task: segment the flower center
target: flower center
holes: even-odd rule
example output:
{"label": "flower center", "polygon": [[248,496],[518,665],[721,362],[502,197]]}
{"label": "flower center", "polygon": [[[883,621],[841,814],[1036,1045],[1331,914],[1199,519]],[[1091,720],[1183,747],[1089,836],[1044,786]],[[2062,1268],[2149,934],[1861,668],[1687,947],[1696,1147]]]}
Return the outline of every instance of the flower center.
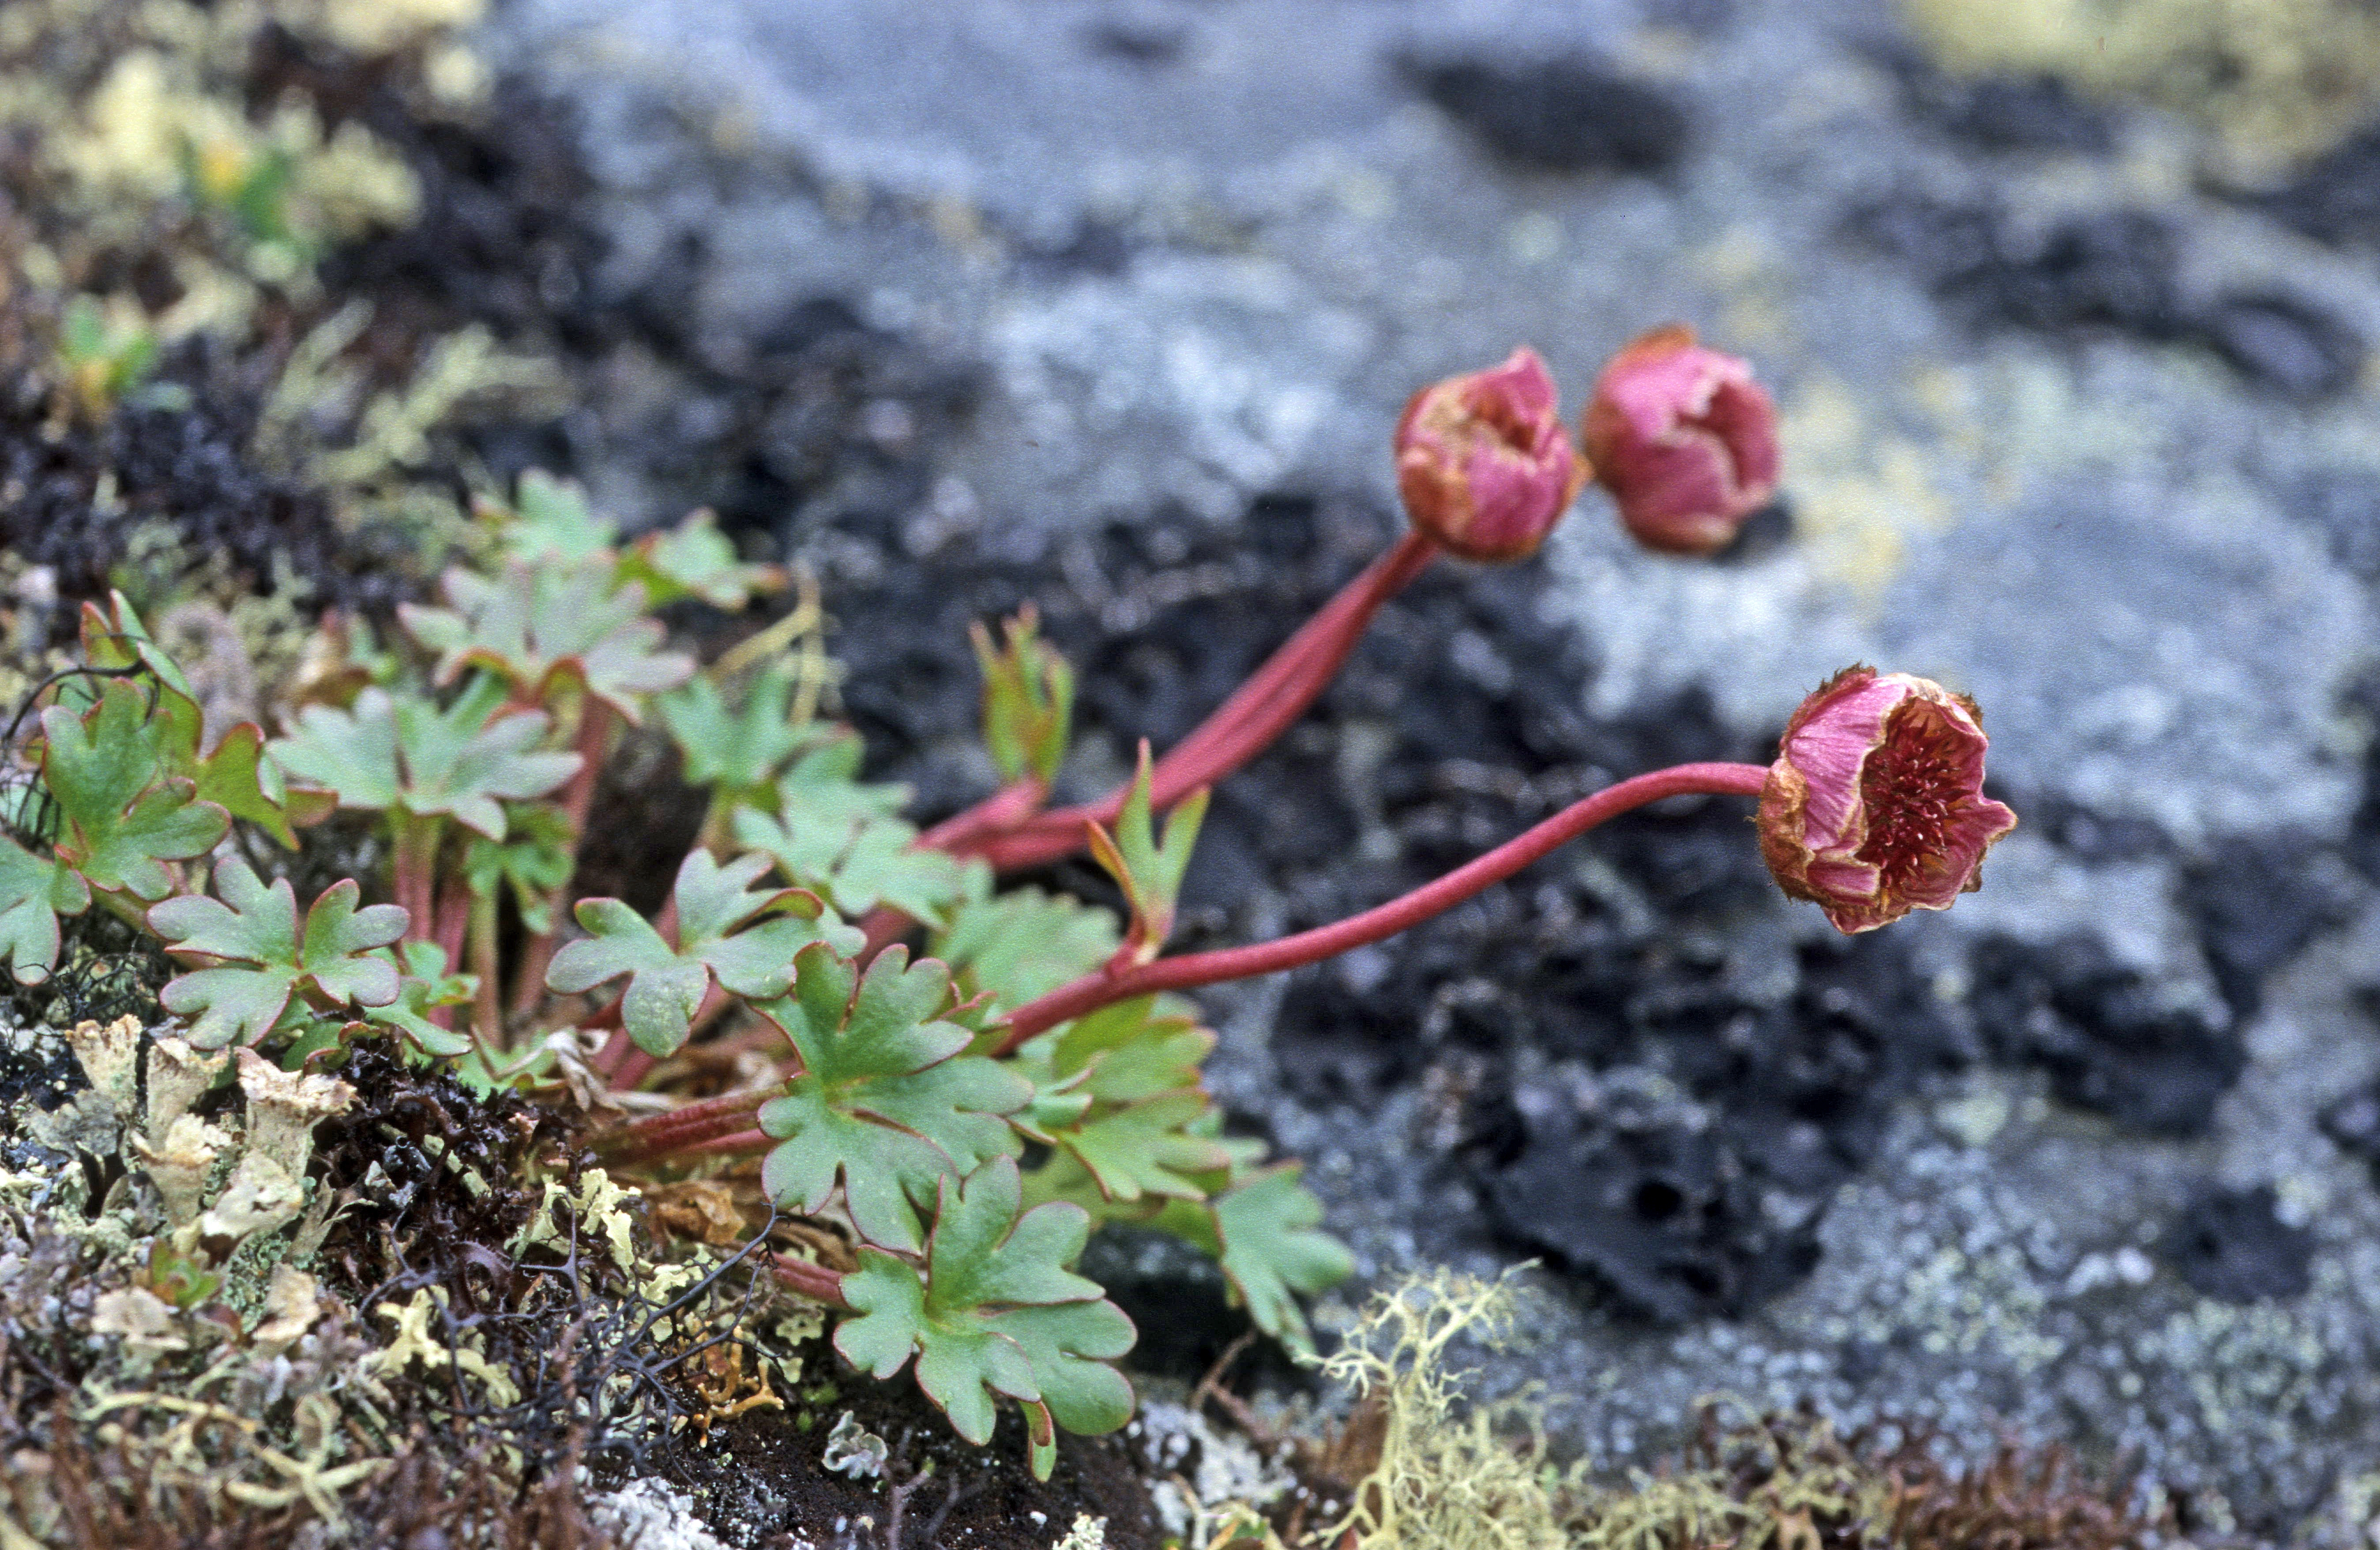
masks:
{"label": "flower center", "polygon": [[1507,394],[1488,391],[1476,395],[1468,406],[1476,422],[1490,431],[1512,451],[1525,455],[1532,454],[1536,441],[1537,426]]}
{"label": "flower center", "polygon": [[1891,896],[1940,865],[1949,846],[1952,820],[1973,796],[1967,755],[1969,739],[1937,707],[1914,698],[1895,708],[1888,719],[1884,744],[1869,755],[1862,775],[1862,796],[1868,818],[1867,836],[1856,854],[1859,860],[1878,866],[1882,892]]}

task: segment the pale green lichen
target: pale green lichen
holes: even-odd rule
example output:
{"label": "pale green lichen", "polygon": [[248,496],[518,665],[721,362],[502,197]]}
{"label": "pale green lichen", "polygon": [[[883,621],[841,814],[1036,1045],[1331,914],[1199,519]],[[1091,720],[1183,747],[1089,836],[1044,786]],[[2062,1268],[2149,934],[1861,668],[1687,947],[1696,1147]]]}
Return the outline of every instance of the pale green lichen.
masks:
{"label": "pale green lichen", "polygon": [[1351,1534],[1357,1550],[1552,1550],[1568,1543],[1548,1482],[1543,1438],[1529,1425],[1513,1436],[1512,1423],[1529,1420],[1518,1406],[1465,1405],[1464,1374],[1449,1367],[1451,1350],[1459,1338],[1493,1350],[1511,1334],[1516,1292],[1509,1279],[1485,1282],[1440,1269],[1375,1299],[1323,1367],[1327,1375],[1385,1406],[1385,1420],[1378,1465],[1358,1487],[1347,1514],[1323,1532],[1334,1543]]}
{"label": "pale green lichen", "polygon": [[1105,1550],[1107,1523],[1106,1518],[1078,1512],[1065,1535],[1053,1544],[1052,1550]]}

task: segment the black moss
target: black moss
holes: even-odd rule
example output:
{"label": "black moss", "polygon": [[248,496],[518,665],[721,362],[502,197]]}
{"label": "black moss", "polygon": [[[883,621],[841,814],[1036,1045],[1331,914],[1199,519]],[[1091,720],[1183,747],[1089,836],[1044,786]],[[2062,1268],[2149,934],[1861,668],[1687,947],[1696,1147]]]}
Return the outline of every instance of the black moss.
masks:
{"label": "black moss", "polygon": [[2320,398],[2346,391],[2360,375],[2367,350],[2363,337],[2344,321],[2299,297],[2277,292],[2240,292],[2217,296],[2191,319],[2190,335],[2213,349],[2245,377],[2290,397]]}
{"label": "black moss", "polygon": [[1956,76],[1937,68],[1920,51],[1896,40],[1871,45],[1864,51],[1894,77],[1905,109],[1916,120],[1961,143],[1989,152],[2103,154],[2113,149],[2115,118],[2106,107],[2080,99],[2060,78],[2045,74],[1988,74],[1973,77]]}
{"label": "black moss", "polygon": [[571,1180],[580,1160],[569,1145],[574,1128],[558,1111],[505,1093],[482,1101],[446,1072],[418,1070],[381,1043],[358,1045],[336,1074],[358,1093],[356,1106],[317,1127],[314,1153],[323,1185],[346,1200],[317,1257],[329,1280],[349,1297],[362,1298],[409,1275],[467,1294],[493,1273],[503,1284],[491,1290],[499,1297],[509,1290],[512,1262],[501,1253],[521,1233],[543,1196],[536,1174]]}
{"label": "black moss", "polygon": [[[303,481],[260,468],[248,451],[261,401],[251,372],[201,338],[169,352],[159,379],[186,388],[193,402],[188,409],[122,406],[95,425],[57,421],[30,373],[0,384],[0,539],[27,563],[53,566],[62,598],[103,600],[138,531],[153,524],[177,537],[186,563],[220,560],[259,590],[271,587],[284,566],[303,583],[302,605],[384,612],[408,591],[399,555],[341,530],[322,494]],[[75,611],[62,608],[54,614],[54,634],[71,636]]]}
{"label": "black moss", "polygon": [[2298,954],[2320,931],[2346,920],[2353,902],[2331,849],[2323,838],[2295,830],[2231,836],[2184,874],[2183,902],[2199,926],[2201,943],[2218,984],[2237,1017],[2244,1021],[2260,1009],[2265,977]]}

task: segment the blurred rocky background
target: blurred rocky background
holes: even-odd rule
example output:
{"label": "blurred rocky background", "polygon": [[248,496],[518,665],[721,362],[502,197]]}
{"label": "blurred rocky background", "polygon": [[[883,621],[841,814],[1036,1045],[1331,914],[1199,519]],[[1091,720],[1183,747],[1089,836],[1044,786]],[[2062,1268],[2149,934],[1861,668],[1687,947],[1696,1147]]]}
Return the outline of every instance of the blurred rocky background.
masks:
{"label": "blurred rocky background", "polygon": [[[613,509],[655,521],[699,503],[819,574],[839,624],[847,710],[935,813],[985,791],[964,624],[1035,597],[1087,684],[1074,789],[1101,788],[1140,734],[1178,734],[1396,527],[1387,434],[1415,386],[1535,343],[1578,401],[1611,348],[1672,318],[1754,361],[1785,414],[1786,496],[1716,563],[1638,554],[1592,493],[1536,563],[1502,573],[1441,568],[1394,607],[1310,723],[1220,793],[1191,888],[1195,943],[1309,925],[1386,897],[1612,778],[1683,757],[1761,758],[1800,695],[1854,659],[1941,678],[1985,706],[1997,789],[2025,818],[1959,909],[1848,943],[1767,885],[1738,804],[1694,805],[1623,822],[1413,937],[1208,1004],[1226,1034],[1214,1075],[1239,1124],[1301,1156],[1370,1280],[1433,1262],[1488,1272],[1535,1259],[1526,1340],[1488,1362],[1490,1390],[1539,1385],[1558,1442],[1619,1472],[1674,1449],[1701,1395],[1929,1424],[1971,1455],[2012,1434],[2138,1476],[2195,1539],[2362,1544],[2380,1487],[2380,682],[2372,642],[2380,565],[2380,14],[2350,0],[516,0],[492,20],[494,51],[534,84],[507,107],[520,159],[457,168],[420,240],[445,263],[476,242],[543,254],[539,296],[461,298],[479,315],[557,316],[594,384],[583,409],[488,456],[574,467]],[[1123,1234],[1093,1251],[1145,1328],[1143,1361],[1195,1378],[1236,1327],[1194,1262]],[[471,186],[504,188],[507,221],[474,224]]]}

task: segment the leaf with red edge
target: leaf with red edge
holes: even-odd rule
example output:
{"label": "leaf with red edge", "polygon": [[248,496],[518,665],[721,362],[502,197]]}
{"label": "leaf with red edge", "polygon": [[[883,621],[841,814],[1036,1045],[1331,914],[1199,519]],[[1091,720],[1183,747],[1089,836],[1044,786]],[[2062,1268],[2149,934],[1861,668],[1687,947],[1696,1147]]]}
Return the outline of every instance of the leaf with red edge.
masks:
{"label": "leaf with red edge", "polygon": [[168,730],[151,713],[143,688],[123,678],[107,681],[95,705],[82,716],[61,705],[43,710],[42,776],[60,812],[56,853],[94,888],[150,902],[171,892],[175,881],[162,863],[201,856],[225,836],[230,817],[220,805],[197,799],[194,781],[170,776],[162,745]]}
{"label": "leaf with red edge", "polygon": [[921,1242],[917,1207],[930,1202],[941,1178],[968,1171],[989,1157],[1012,1154],[1020,1144],[1005,1117],[1032,1099],[1032,1084],[990,1059],[965,1053],[975,1035],[943,1015],[952,1009],[948,970],[931,959],[909,965],[905,949],[896,944],[880,953],[864,975],[823,947],[806,948],[797,963],[793,995],[757,1008],[787,1034],[801,1060],[802,1070],[759,1115],[760,1129],[781,1142],[763,1164],[763,1188],[783,1207],[815,1213],[840,1184],[856,1227],[869,1241],[914,1253]]}
{"label": "leaf with red edge", "polygon": [[271,756],[295,779],[333,793],[343,809],[363,811],[400,810],[419,817],[447,816],[488,840],[504,841],[509,829],[503,803],[541,797],[561,786],[579,769],[582,759],[576,753],[538,751],[551,721],[541,712],[505,713],[503,684],[482,674],[445,708],[421,695],[393,696],[377,686],[361,691],[349,709],[310,705],[299,712],[297,732],[270,745]]}
{"label": "leaf with red edge", "polygon": [[[1027,1408],[1033,1431],[1045,1436],[1050,1420],[1085,1435],[1112,1431],[1129,1420],[1135,1402],[1130,1384],[1108,1362],[1130,1350],[1135,1335],[1130,1319],[1071,1268],[1085,1245],[1090,1219],[1078,1207],[1056,1203],[1021,1211],[1021,1183],[1014,1160],[1001,1156],[964,1179],[943,1178],[923,1265],[867,1246],[859,1250],[860,1267],[842,1278],[842,1295],[855,1312],[838,1326],[834,1343],[844,1357],[880,1379],[891,1377],[915,1356],[918,1384],[966,1440],[980,1445],[991,1436],[999,1397],[1014,1398]],[[1035,1448],[1035,1473],[1047,1478],[1049,1452]]]}
{"label": "leaf with red edge", "polygon": [[[293,826],[310,821],[306,804],[293,805],[277,768],[262,757],[263,733],[252,721],[209,730],[197,693],[177,663],[158,645],[122,592],[112,592],[106,612],[86,601],[81,615],[81,639],[88,664],[105,669],[142,668],[153,678],[163,774],[193,781],[198,798],[223,806],[233,817],[257,824],[286,849],[298,847]],[[205,746],[210,730],[213,734],[212,749]]]}
{"label": "leaf with red edge", "polygon": [[396,966],[373,951],[398,940],[407,925],[407,912],[395,905],[356,906],[360,889],[351,878],[335,883],[316,899],[300,924],[292,888],[285,878],[267,886],[238,858],[226,858],[216,866],[213,881],[221,899],[189,894],[156,904],[147,920],[176,956],[201,965],[166,984],[159,998],[169,1011],[195,1018],[188,1040],[201,1048],[256,1043],[310,1012],[386,1005],[397,999],[401,981]]}
{"label": "leaf with red edge", "polygon": [[632,723],[640,722],[642,697],[684,684],[695,670],[694,660],[683,654],[660,650],[665,633],[660,622],[644,617],[647,600],[639,584],[615,585],[611,563],[507,565],[500,576],[483,576],[459,568],[448,570],[442,584],[449,607],[400,606],[400,618],[416,641],[439,656],[437,679],[451,684],[473,667],[496,674],[521,696],[546,700],[562,685],[575,683]]}
{"label": "leaf with red edge", "polygon": [[629,906],[614,899],[589,899],[577,904],[576,917],[589,936],[565,945],[548,968],[548,988],[574,995],[625,975],[631,980],[623,999],[623,1024],[641,1049],[664,1058],[682,1046],[712,980],[733,994],[753,999],[779,996],[795,984],[798,951],[824,938],[856,952],[860,934],[826,913],[817,896],[795,889],[754,890],[750,886],[770,869],[767,857],[747,856],[722,866],[698,847],[682,864],[673,892],[678,914],[678,942],[674,946]]}

